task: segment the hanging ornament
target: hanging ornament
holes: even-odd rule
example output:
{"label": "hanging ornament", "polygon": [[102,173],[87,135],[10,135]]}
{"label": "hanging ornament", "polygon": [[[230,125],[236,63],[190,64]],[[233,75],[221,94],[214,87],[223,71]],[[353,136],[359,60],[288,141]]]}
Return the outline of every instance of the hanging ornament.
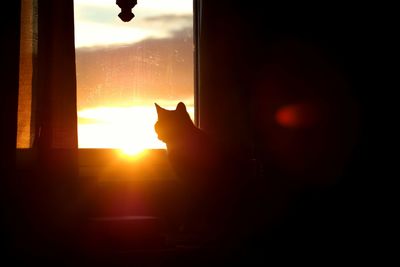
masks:
{"label": "hanging ornament", "polygon": [[116,4],[121,8],[121,12],[118,15],[122,21],[127,22],[128,22],[133,18],[136,16],[132,13],[132,10],[137,3],[137,0],[116,0]]}

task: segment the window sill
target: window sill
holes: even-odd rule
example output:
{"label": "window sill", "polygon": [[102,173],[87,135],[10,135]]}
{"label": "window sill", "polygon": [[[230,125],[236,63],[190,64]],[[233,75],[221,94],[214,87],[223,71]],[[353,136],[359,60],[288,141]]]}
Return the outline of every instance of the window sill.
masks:
{"label": "window sill", "polygon": [[[162,149],[149,149],[137,155],[131,156],[123,154],[119,149],[78,149],[78,155],[79,171],[78,177],[84,179],[96,180],[99,182],[109,182],[116,181],[121,182],[169,180],[175,180],[175,176],[167,158],[166,150]],[[35,152],[31,149],[17,149],[17,171],[29,171],[34,169],[35,163]]]}

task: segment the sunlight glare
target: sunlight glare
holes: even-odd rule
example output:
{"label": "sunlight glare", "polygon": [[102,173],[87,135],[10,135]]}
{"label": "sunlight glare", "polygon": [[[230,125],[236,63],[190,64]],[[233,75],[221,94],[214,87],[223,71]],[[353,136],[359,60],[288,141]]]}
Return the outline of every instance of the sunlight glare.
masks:
{"label": "sunlight glare", "polygon": [[145,147],[143,147],[137,146],[139,147],[132,146],[126,145],[128,146],[118,149],[118,154],[119,152],[120,157],[126,160],[137,160],[141,158],[145,155],[147,151]]}
{"label": "sunlight glare", "polygon": [[120,150],[122,154],[126,155],[127,156],[134,156],[138,155],[145,150],[144,149],[144,148],[132,146],[127,146],[125,147]]}
{"label": "sunlight glare", "polygon": [[[136,155],[146,149],[165,149],[165,144],[158,139],[154,129],[154,125],[157,120],[156,109],[152,106],[135,106],[131,107],[101,107],[89,109],[85,109],[78,111],[78,143],[80,148],[116,148],[120,149],[127,155]],[[194,114],[194,106],[187,106],[188,111],[193,120]],[[168,108],[174,109],[173,106]]]}

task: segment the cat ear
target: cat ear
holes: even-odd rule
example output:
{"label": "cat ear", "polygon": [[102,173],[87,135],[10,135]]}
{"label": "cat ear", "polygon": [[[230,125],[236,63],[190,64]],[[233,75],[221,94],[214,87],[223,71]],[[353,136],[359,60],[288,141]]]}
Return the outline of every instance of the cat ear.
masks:
{"label": "cat ear", "polygon": [[158,112],[163,109],[161,108],[163,107],[161,107],[156,103],[153,104],[156,106],[157,113]]}
{"label": "cat ear", "polygon": [[156,108],[157,114],[158,114],[164,109],[162,108],[156,103],[154,103]]}
{"label": "cat ear", "polygon": [[176,109],[178,111],[182,111],[186,112],[186,107],[184,103],[183,102],[179,102]]}

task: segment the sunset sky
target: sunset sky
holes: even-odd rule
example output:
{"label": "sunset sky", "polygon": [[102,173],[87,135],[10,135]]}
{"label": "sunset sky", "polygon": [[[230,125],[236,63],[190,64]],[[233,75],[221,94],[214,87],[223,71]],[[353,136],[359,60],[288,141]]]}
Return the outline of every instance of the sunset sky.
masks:
{"label": "sunset sky", "polygon": [[164,144],[158,141],[153,127],[157,118],[154,106],[155,102],[168,109],[174,109],[179,100],[185,102],[193,119],[194,86],[193,47],[193,0],[139,0],[133,11],[135,18],[126,23],[121,21],[118,16],[120,10],[113,0],[74,0],[76,61],[78,94],[78,139],[80,148],[119,148],[135,152],[148,148],[165,148]]}

